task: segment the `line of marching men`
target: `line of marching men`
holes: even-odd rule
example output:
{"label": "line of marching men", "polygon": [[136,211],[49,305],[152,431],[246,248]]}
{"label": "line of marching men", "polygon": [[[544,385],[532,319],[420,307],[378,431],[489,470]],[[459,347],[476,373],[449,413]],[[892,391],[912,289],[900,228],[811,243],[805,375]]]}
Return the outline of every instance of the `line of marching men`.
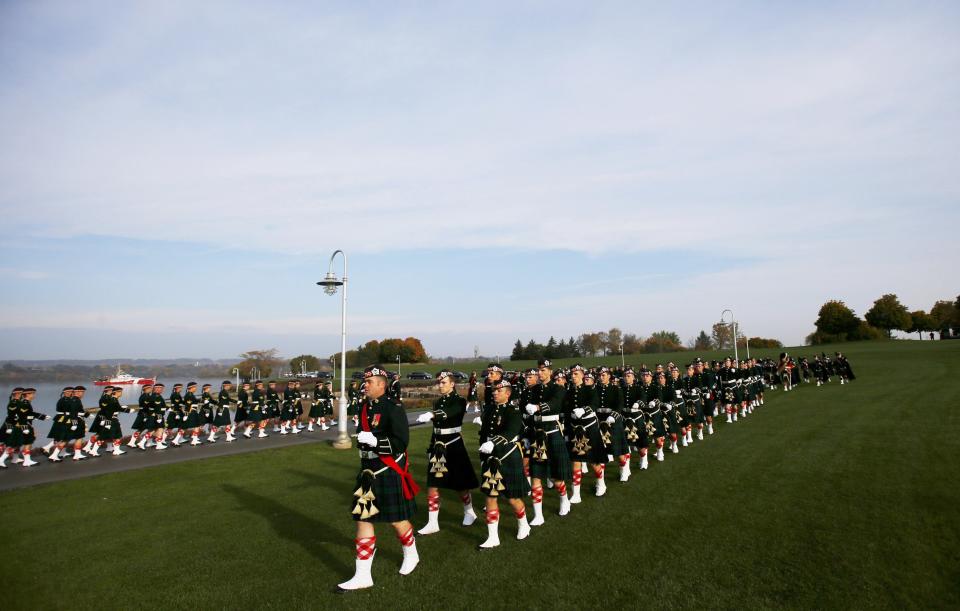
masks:
{"label": "line of marching men", "polygon": [[[173,385],[170,395],[165,396],[165,384],[144,385],[136,406],[121,405],[123,387],[104,386],[97,410],[88,410],[82,403],[87,388],[80,386],[63,388],[52,416],[35,411],[32,404],[36,392],[34,388],[14,388],[9,397],[6,417],[0,430],[0,467],[5,468],[7,460],[25,467],[36,465],[33,453],[36,440],[34,421],[53,419],[46,445],[40,448],[51,462],[60,462],[69,457],[74,461],[100,456],[101,448],[113,455],[125,455],[124,444],[130,448],[164,450],[171,445],[198,445],[217,442],[222,431],[228,443],[240,438],[267,437],[268,427],[281,434],[298,434],[305,429],[311,433],[315,426],[324,431],[337,422],[333,418],[333,395],[330,384],[316,384],[305,426],[303,400],[308,398],[297,380],[288,382],[285,389],[278,391],[276,382],[247,382],[242,384],[234,399],[231,394],[233,383],[225,380],[216,396],[209,383],[200,387],[194,382]],[[136,413],[132,433],[128,438],[124,433],[118,416],[122,413]],[[362,393],[351,392],[351,413],[355,413]],[[86,421],[93,418],[88,428]]]}
{"label": "line of marching men", "polygon": [[[546,523],[543,508],[544,487],[555,489],[559,497],[559,516],[569,515],[572,506],[580,503],[583,474],[593,472],[595,496],[606,494],[606,466],[615,461],[619,466],[619,482],[629,481],[634,456],[640,469],[648,469],[650,452],[657,461],[664,461],[667,444],[672,454],[714,432],[714,418],[723,414],[729,424],[739,421],[764,404],[764,390],[771,387],[756,359],[739,363],[728,357],[724,362],[708,364],[697,358],[682,371],[671,363],[653,370],[624,368],[620,380],[605,366],[590,371],[580,365],[556,370],[547,358],[512,382],[504,379],[504,370],[494,362],[487,367],[481,415],[473,421],[479,425],[480,478],[461,437],[469,402],[456,392],[453,372],[443,371],[436,376],[441,395],[431,410],[417,418],[422,423],[432,422],[433,431],[427,451],[427,523],[417,534],[428,535],[439,531],[440,489],[455,490],[462,505],[464,527],[477,519],[470,492],[479,487],[485,495],[486,540],[478,546],[483,550],[499,547],[500,497],[506,499],[518,522],[516,539],[526,539],[532,528]],[[342,592],[372,587],[371,567],[377,549],[375,523],[389,522],[401,544],[404,558],[398,573],[408,575],[419,563],[412,521],[419,489],[410,471],[408,426],[403,408],[388,395],[387,371],[373,365],[364,371],[364,397],[360,403],[357,439],[360,461],[351,513],[356,525],[354,577],[338,585]],[[528,521],[525,499],[532,499],[533,519]]]}

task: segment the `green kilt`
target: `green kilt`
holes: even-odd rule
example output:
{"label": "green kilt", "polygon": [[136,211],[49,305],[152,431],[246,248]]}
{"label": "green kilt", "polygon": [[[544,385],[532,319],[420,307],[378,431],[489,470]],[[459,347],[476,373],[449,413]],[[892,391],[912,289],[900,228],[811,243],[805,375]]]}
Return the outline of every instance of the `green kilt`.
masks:
{"label": "green kilt", "polygon": [[241,405],[237,407],[234,420],[238,424],[246,421],[250,419],[247,408]]}
{"label": "green kilt", "polygon": [[[362,485],[364,470],[368,470],[376,474],[373,479],[372,490],[374,497],[374,504],[380,512],[362,521],[373,522],[396,522],[413,518],[416,511],[416,504],[414,499],[406,499],[403,494],[402,480],[399,474],[385,465],[378,459],[361,459],[361,471],[357,476],[354,491]],[[408,460],[405,453],[398,465],[402,469]],[[360,521],[360,514],[351,514],[356,521]],[[352,503],[349,511],[353,510]]]}
{"label": "green kilt", "polygon": [[702,424],[704,421],[704,415],[702,403],[699,399],[687,399],[683,408],[685,420],[688,425],[697,424]]}
{"label": "green kilt", "polygon": [[181,428],[183,425],[183,417],[182,413],[176,410],[170,410],[166,417],[166,428],[174,429],[175,428]]}
{"label": "green kilt", "polygon": [[647,424],[648,436],[654,438],[666,436],[667,426],[662,413],[658,410],[653,413],[644,413],[644,419]]}
{"label": "green kilt", "polygon": [[[550,478],[559,481],[572,480],[572,465],[564,437],[558,428],[545,436],[547,453],[547,460],[540,461],[531,456],[529,466],[531,477],[543,480]],[[540,435],[542,431],[536,428],[536,435]]]}
{"label": "green kilt", "polygon": [[68,440],[68,426],[61,420],[69,420],[68,417],[59,415],[54,417],[54,421],[48,434],[48,438],[60,442],[64,442]]}
{"label": "green kilt", "polygon": [[119,419],[116,415],[112,419],[101,419],[100,420],[97,436],[102,440],[106,442],[113,441],[118,441],[122,439],[123,435]]}
{"label": "green kilt", "polygon": [[196,428],[202,426],[202,423],[200,413],[194,409],[188,412],[185,417],[185,428]]}
{"label": "green kilt", "polygon": [[258,423],[269,418],[262,412],[260,407],[255,407],[248,410],[248,411],[246,420],[253,423]]}
{"label": "green kilt", "polygon": [[579,420],[577,425],[570,426],[570,439],[567,443],[571,462],[586,462],[594,464],[606,464],[608,452],[603,443],[599,423],[595,418],[590,419]]}
{"label": "green kilt", "polygon": [[71,441],[85,438],[86,432],[86,422],[82,416],[72,417],[65,425],[67,432],[67,440]]}
{"label": "green kilt", "polygon": [[598,418],[603,425],[601,432],[609,428],[609,443],[606,447],[606,455],[621,456],[629,452],[626,436],[626,432],[623,419],[615,417],[615,421],[613,425],[606,425],[606,419],[609,414],[598,414]]}
{"label": "green kilt", "polygon": [[295,402],[287,402],[284,403],[279,416],[283,420],[294,420],[297,416]]}
{"label": "green kilt", "polygon": [[90,427],[89,432],[93,435],[101,436],[103,420],[104,422],[104,418],[98,413],[95,417]]}
{"label": "green kilt", "polygon": [[148,417],[142,409],[137,411],[133,425],[133,430],[140,431],[147,430],[147,423]]}
{"label": "green kilt", "polygon": [[[501,482],[505,489],[498,492],[500,496],[510,499],[524,499],[529,493],[531,489],[524,473],[522,452],[518,448],[506,456],[500,463],[499,467],[502,478]],[[490,457],[484,457],[481,462],[481,473],[485,473],[490,466]],[[488,496],[490,494],[484,491]]]}
{"label": "green kilt", "polygon": [[216,413],[213,419],[212,424],[217,427],[222,426],[228,426],[231,424],[229,407],[225,406],[216,408]]}
{"label": "green kilt", "polygon": [[324,416],[324,411],[323,401],[318,400],[311,403],[311,407],[309,412],[308,417],[312,419],[316,419]]}
{"label": "green kilt", "polygon": [[8,426],[8,432],[6,445],[10,447],[18,447],[26,445],[32,445],[35,440],[35,432],[32,425],[13,425],[12,428]]}
{"label": "green kilt", "polygon": [[[428,467],[427,486],[461,491],[474,489],[480,486],[473,465],[460,434],[455,433],[446,435],[433,435],[427,451],[427,463]],[[441,451],[447,470],[440,477],[432,471],[430,459],[438,442],[446,444]]]}
{"label": "green kilt", "polygon": [[666,422],[667,429],[669,433],[679,435],[681,434],[681,427],[684,426],[683,418],[676,406],[675,406],[663,415]]}
{"label": "green kilt", "polygon": [[212,424],[214,420],[214,411],[215,407],[211,405],[205,405],[201,408],[200,415],[200,419],[201,425]]}
{"label": "green kilt", "polygon": [[[646,423],[641,413],[635,413],[624,417],[624,426],[628,447],[647,448],[649,444],[649,438],[647,432]],[[637,438],[631,441],[631,433],[635,433]]]}

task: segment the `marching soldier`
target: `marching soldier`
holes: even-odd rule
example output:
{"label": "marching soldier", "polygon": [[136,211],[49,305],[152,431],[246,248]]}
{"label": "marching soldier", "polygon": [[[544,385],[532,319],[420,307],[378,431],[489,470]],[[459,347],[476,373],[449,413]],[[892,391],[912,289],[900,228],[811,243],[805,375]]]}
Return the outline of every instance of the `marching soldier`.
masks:
{"label": "marching soldier", "polygon": [[233,402],[230,396],[230,392],[232,384],[228,379],[221,382],[221,389],[216,400],[216,406],[211,427],[211,433],[208,442],[216,442],[216,434],[222,426],[226,434],[226,442],[233,442],[236,438],[233,434],[233,427],[230,416],[230,404]]}
{"label": "marching soldier", "polygon": [[355,574],[351,579],[338,585],[340,590],[346,591],[372,587],[371,567],[376,551],[375,522],[389,522],[393,527],[402,547],[404,557],[399,571],[402,576],[411,573],[419,562],[413,527],[410,521],[416,510],[414,498],[419,489],[409,472],[408,442],[409,432],[406,415],[402,407],[388,397],[388,373],[376,364],[364,370],[365,397],[360,406],[357,442],[360,449],[361,465],[356,484],[353,517],[357,522]]}
{"label": "marching soldier", "polygon": [[348,415],[352,417],[354,427],[359,425],[358,419],[359,407],[361,399],[361,389],[360,389],[357,381],[352,381],[348,390],[348,397],[349,401],[348,406]]}
{"label": "marching soldier", "polygon": [[718,376],[718,380],[721,386],[722,398],[722,403],[727,416],[727,423],[737,422],[736,400],[737,394],[738,376],[737,369],[733,367],[733,359],[729,356],[725,358],[723,366],[720,370]]}
{"label": "marching soldier", "polygon": [[318,381],[313,392],[313,400],[309,414],[308,432],[313,432],[315,423],[319,422],[321,431],[327,431],[330,427],[326,424],[327,406],[331,395],[330,391],[326,385]]}
{"label": "marching soldier", "polygon": [[[280,433],[283,435],[290,433],[299,435],[300,431],[296,423],[297,418],[296,405],[299,401],[299,394],[296,389],[296,381],[289,381],[283,392],[283,401],[280,415],[281,427]],[[272,382],[270,386],[275,386]]]}
{"label": "marching soldier", "polygon": [[85,444],[84,441],[86,434],[86,423],[85,419],[87,415],[83,406],[82,400],[85,393],[85,386],[74,386],[74,391],[70,406],[69,419],[66,425],[66,435],[68,444],[73,443],[75,457],[81,448],[92,456],[99,456],[98,452],[97,439],[95,435]]}
{"label": "marching soldier", "polygon": [[173,445],[178,446],[185,442],[183,435],[183,429],[185,418],[183,398],[180,393],[183,387],[182,383],[175,383],[169,397],[169,412],[166,411],[166,406],[164,406],[164,412],[166,412],[165,422],[166,426],[164,441],[171,436],[175,430],[176,434],[172,441]]}
{"label": "marching soldier", "polygon": [[99,422],[98,433],[100,441],[105,441],[109,444],[107,448],[115,457],[126,453],[121,448],[121,442],[123,435],[121,424],[119,420],[119,413],[124,412],[131,413],[132,409],[121,405],[120,400],[123,389],[118,387],[107,387],[111,390],[106,392],[99,405],[100,409],[97,418]]}
{"label": "marching soldier", "polygon": [[510,401],[512,387],[508,381],[500,379],[484,388],[490,392],[483,399],[490,398],[490,404],[482,410],[480,436],[481,471],[483,475],[482,489],[486,495],[486,520],[488,531],[487,539],[479,545],[480,550],[499,546],[499,514],[498,497],[506,497],[513,510],[518,522],[517,540],[523,540],[530,535],[530,526],[526,518],[524,499],[530,492],[530,486],[524,474],[520,436],[524,426],[517,403]]}
{"label": "marching soldier", "polygon": [[268,384],[268,388],[265,392],[265,402],[264,413],[268,423],[273,423],[273,432],[280,432],[286,429],[286,427],[281,428],[281,417],[282,413],[280,405],[280,395],[276,387],[276,382],[271,380]]}
{"label": "marching soldier", "polygon": [[198,386],[196,382],[190,381],[186,387],[187,391],[183,398],[183,424],[184,428],[190,431],[191,440],[189,444],[195,446],[201,444],[199,437],[202,424],[201,415],[201,401],[195,394]]}
{"label": "marching soldier", "polygon": [[[48,455],[48,459],[55,463],[62,460],[61,453],[65,453],[65,449],[68,441],[67,432],[68,427],[67,423],[70,416],[74,387],[64,387],[61,392],[61,396],[58,400],[55,409],[55,414],[47,437],[52,440],[40,449]],[[87,457],[81,456],[77,461]]]}
{"label": "marching soldier", "polygon": [[[0,468],[6,468],[6,461],[9,455],[16,452],[8,452],[8,443],[12,441],[13,430],[16,420],[16,414],[18,410],[23,391],[22,387],[15,387],[11,392],[8,402],[6,416],[3,423],[0,427]],[[14,456],[14,463],[19,463],[23,461]]]}
{"label": "marching soldier", "polygon": [[[600,425],[603,438],[609,460],[616,456],[620,466],[620,482],[628,481],[630,474],[629,460],[630,458],[625,429],[621,413],[622,399],[619,385],[612,383],[611,373],[608,367],[601,367],[599,371],[599,382],[594,389],[594,408],[601,421]],[[598,497],[606,490],[603,475],[605,468],[605,464],[599,466],[598,485]]]}
{"label": "marching soldier", "polygon": [[641,383],[637,380],[634,369],[628,366],[624,371],[623,378],[621,382],[621,395],[622,399],[621,410],[627,442],[628,456],[635,450],[640,458],[640,469],[648,469],[648,450],[649,440],[641,406]]}
{"label": "marching soldier", "polygon": [[[165,418],[167,410],[167,406],[163,396],[165,385],[161,383],[156,383],[153,387],[153,391],[149,398],[150,412],[152,418],[149,424],[153,430],[152,436],[155,450],[159,451],[167,449],[165,442],[165,422],[171,422],[169,417]],[[145,450],[151,438],[149,434],[146,438],[142,438],[138,446],[141,450]]]}
{"label": "marching soldier", "polygon": [[657,387],[661,416],[664,422],[664,428],[671,441],[670,447],[671,453],[678,453],[679,449],[678,445],[680,426],[679,415],[675,408],[676,398],[676,392],[668,382],[665,371],[659,371],[657,375]]}
{"label": "marching soldier", "polygon": [[141,387],[141,394],[138,400],[138,409],[133,426],[133,431],[127,445],[132,448],[137,446],[142,435],[145,440],[148,430],[147,423],[150,407],[149,403],[153,388],[153,384],[146,384]]}
{"label": "marching soldier", "polygon": [[580,491],[584,464],[589,464],[597,478],[596,496],[602,496],[605,491],[601,486],[603,478],[601,469],[607,460],[607,451],[603,444],[598,418],[594,408],[594,389],[584,384],[585,369],[579,364],[575,364],[571,369],[570,375],[571,379],[564,396],[564,418],[566,425],[569,449],[572,465],[572,493],[569,503],[577,504],[582,502]]}
{"label": "marching soldier", "polygon": [[[251,391],[249,382],[243,382],[238,390],[237,400],[236,402],[237,406],[234,418],[234,430],[244,429],[243,433],[245,437],[249,438],[248,419],[248,409],[250,402],[250,393]],[[223,391],[220,392],[222,397]]]}
{"label": "marching soldier", "polygon": [[248,424],[244,435],[250,439],[253,428],[258,428],[258,438],[265,438],[269,436],[265,431],[269,416],[266,404],[266,397],[262,381],[258,380],[254,383],[254,389],[250,396],[250,400],[247,415]]}
{"label": "marching soldier", "polygon": [[559,515],[564,516],[570,512],[571,505],[567,496],[566,481],[572,479],[572,467],[565,441],[560,420],[562,414],[565,389],[552,380],[552,362],[548,359],[541,359],[538,364],[539,382],[535,390],[526,399],[524,410],[534,419],[534,438],[531,444],[530,472],[532,480],[532,493],[534,512],[534,518],[530,523],[531,527],[544,524],[542,507],[543,495],[543,481],[551,477],[560,497],[560,506]]}
{"label": "marching soldier", "polygon": [[[22,462],[24,468],[39,464],[31,459],[32,447],[35,440],[35,432],[32,424],[35,419],[44,420],[48,418],[45,414],[34,411],[31,403],[37,390],[30,388],[24,388],[19,399],[8,404],[8,416],[4,425],[6,453],[3,457],[15,455],[19,451],[23,457],[22,461],[14,459],[14,464]],[[0,458],[0,467],[5,467],[5,458]]]}
{"label": "marching soldier", "polygon": [[201,393],[200,402],[201,404],[200,411],[201,433],[206,426],[208,435],[207,440],[210,444],[216,441],[215,432],[215,427],[213,423],[215,415],[215,400],[212,395],[212,384],[206,383],[201,386]]}
{"label": "marching soldier", "polygon": [[480,412],[480,403],[478,391],[478,380],[476,371],[472,371],[468,383],[467,406],[473,411]]}
{"label": "marching soldier", "polygon": [[480,486],[462,438],[462,423],[466,410],[466,401],[456,393],[454,375],[449,371],[442,371],[437,374],[440,396],[435,402],[432,410],[417,416],[420,423],[433,422],[433,431],[427,453],[429,466],[427,478],[428,523],[417,533],[423,535],[439,532],[440,488],[457,491],[463,506],[463,526],[471,526],[477,517],[472,504],[471,490]]}
{"label": "marching soldier", "polygon": [[641,384],[638,390],[638,402],[643,412],[648,439],[653,439],[656,448],[655,457],[657,461],[664,461],[663,449],[665,441],[666,429],[665,422],[661,410],[661,404],[659,387],[653,383],[652,372],[644,367],[641,371]]}
{"label": "marching soldier", "polygon": [[686,429],[684,434],[688,443],[693,443],[693,438],[692,430],[695,425],[697,427],[697,440],[703,440],[704,418],[701,393],[702,383],[701,377],[696,371],[695,364],[691,363],[686,366],[686,374],[681,380],[680,384],[685,406],[685,419]]}

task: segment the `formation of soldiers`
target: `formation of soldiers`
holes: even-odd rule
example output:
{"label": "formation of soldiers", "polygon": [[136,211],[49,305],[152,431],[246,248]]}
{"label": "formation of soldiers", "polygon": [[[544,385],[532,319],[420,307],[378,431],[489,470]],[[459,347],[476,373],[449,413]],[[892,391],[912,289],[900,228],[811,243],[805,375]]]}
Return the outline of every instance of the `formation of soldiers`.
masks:
{"label": "formation of soldiers", "polygon": [[[80,386],[63,388],[52,416],[35,411],[32,404],[36,391],[32,388],[13,388],[8,402],[6,418],[0,432],[0,467],[7,468],[7,460],[28,468],[39,463],[34,459],[35,432],[34,421],[53,419],[46,444],[40,449],[50,462],[61,462],[67,458],[77,461],[100,456],[101,449],[114,456],[125,455],[124,446],[145,451],[149,449],[161,451],[173,446],[217,443],[222,432],[227,443],[241,438],[268,437],[268,426],[276,433],[296,435],[303,431],[326,430],[337,423],[333,416],[333,394],[330,384],[317,384],[310,398],[300,387],[299,381],[289,381],[281,392],[275,382],[245,382],[233,397],[233,383],[224,380],[219,391],[215,395],[210,384],[174,384],[169,395],[165,395],[165,385],[160,383],[143,386],[137,405],[122,405],[120,401],[123,390],[120,386],[104,386],[97,408],[89,409],[82,404],[87,388]],[[136,413],[131,435],[125,435],[119,417],[120,413]],[[303,399],[311,399],[308,413],[304,414]],[[360,400],[359,394],[352,399],[354,407]]]}
{"label": "formation of soldiers", "polygon": [[[581,490],[584,474],[593,473],[595,497],[606,494],[606,467],[616,462],[621,482],[629,482],[634,464],[642,471],[649,468],[651,454],[656,462],[714,434],[714,418],[724,417],[732,425],[764,405],[765,391],[784,383],[789,390],[796,369],[801,380],[800,366],[785,352],[778,361],[749,359],[738,363],[732,358],[708,363],[698,358],[682,369],[671,363],[650,368],[586,368],[581,365],[556,370],[548,358],[508,380],[501,365],[491,362],[484,375],[481,414],[472,421],[479,426],[479,477],[462,438],[464,419],[472,403],[480,404],[479,383],[472,375],[466,399],[456,392],[453,372],[443,371],[436,375],[440,394],[432,410],[417,417],[420,423],[432,423],[433,431],[427,450],[427,522],[417,533],[426,536],[439,532],[440,489],[455,490],[462,505],[464,527],[478,520],[471,493],[478,488],[484,493],[487,539],[477,547],[485,551],[499,546],[500,498],[505,499],[517,521],[516,539],[522,540],[546,521],[543,509],[544,487],[554,489],[559,497],[559,516],[564,516],[583,501]],[[351,512],[356,524],[354,577],[338,585],[340,592],[372,587],[371,567],[377,549],[375,523],[391,524],[404,552],[399,574],[410,574],[419,562],[413,526],[419,488],[410,472],[408,423],[402,406],[389,394],[389,374],[378,365],[364,371],[364,392],[359,403],[358,442],[360,461]],[[818,386],[839,375],[841,385],[854,378],[850,364],[838,353],[831,366],[818,368]],[[528,521],[526,500],[530,496],[533,518]]]}

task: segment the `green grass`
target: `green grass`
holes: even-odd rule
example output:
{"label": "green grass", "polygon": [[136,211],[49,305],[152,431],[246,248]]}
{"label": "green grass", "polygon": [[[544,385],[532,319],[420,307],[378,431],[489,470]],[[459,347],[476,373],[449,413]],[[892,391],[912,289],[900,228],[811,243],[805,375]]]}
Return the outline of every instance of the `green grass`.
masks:
{"label": "green grass", "polygon": [[[558,518],[556,493],[546,493],[547,522],[522,543],[512,539],[516,526],[505,510],[499,549],[481,554],[473,548],[486,537],[483,523],[462,529],[456,496],[444,494],[440,534],[418,538],[422,561],[413,576],[399,578],[400,548],[389,528],[380,526],[373,589],[340,597],[330,592],[334,585],[352,574],[354,528],[347,513],[357,461],[355,454],[316,444],[178,464],[8,492],[0,494],[0,533],[5,559],[0,578],[6,608],[126,608],[144,606],[187,608],[315,608],[337,606],[380,608],[654,607],[659,608],[957,608],[960,604],[960,420],[960,342],[877,342],[845,345],[859,379],[851,385],[769,392],[766,406],[736,425],[717,424],[717,434],[634,476],[625,486],[612,480],[606,498],[587,495],[568,517]],[[426,430],[412,432],[417,480],[424,482]],[[465,439],[476,447],[472,426]]]}

